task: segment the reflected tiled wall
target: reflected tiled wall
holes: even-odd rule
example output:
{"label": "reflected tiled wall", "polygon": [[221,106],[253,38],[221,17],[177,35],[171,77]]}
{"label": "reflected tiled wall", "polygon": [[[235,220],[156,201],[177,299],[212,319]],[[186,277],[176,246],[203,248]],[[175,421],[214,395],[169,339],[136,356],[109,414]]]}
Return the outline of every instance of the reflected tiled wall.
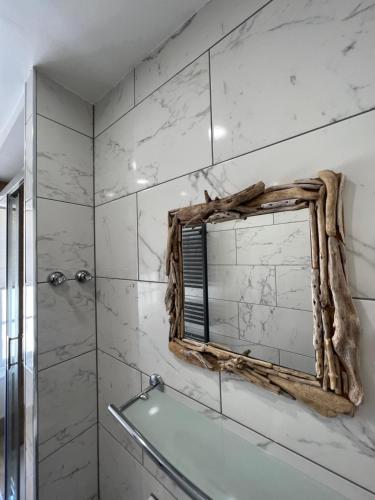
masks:
{"label": "reflected tiled wall", "polygon": [[[106,413],[105,405],[110,401],[118,404],[139,390],[140,375],[159,371],[168,385],[183,395],[231,418],[270,439],[275,454],[286,454],[285,447],[299,454],[288,454],[288,461],[310,470],[354,498],[370,498],[371,494],[355,486],[351,482],[375,493],[374,467],[375,463],[375,369],[372,354],[375,348],[375,240],[365,216],[374,204],[375,154],[373,135],[375,128],[375,73],[371,55],[374,49],[375,11],[368,1],[359,8],[355,0],[311,1],[212,0],[158,50],[144,61],[95,107],[95,180],[98,310],[100,466],[102,500],[127,497],[123,491],[135,491],[141,462],[174,497],[181,498],[174,486],[125,438]],[[298,403],[277,397],[234,377],[218,375],[179,361],[168,350],[168,321],[163,302],[166,278],[164,268],[168,210],[202,201],[205,188],[212,197],[228,195],[262,179],[267,184],[284,183],[316,174],[322,168],[333,168],[347,175],[345,195],[349,279],[362,322],[361,369],[367,397],[355,418],[341,417],[332,420],[320,417]],[[116,476],[114,468],[131,467],[135,474]],[[110,381],[120,377],[126,382],[122,389]]]}
{"label": "reflected tiled wall", "polygon": [[210,340],[240,352],[250,349],[253,356],[278,364],[307,372],[315,373],[314,351],[311,340],[312,318],[311,280],[310,276],[311,260],[309,216],[308,208],[294,212],[284,212],[254,216],[242,221],[235,221],[207,225],[207,251]]}
{"label": "reflected tiled wall", "polygon": [[[36,171],[33,177],[36,193],[37,253],[37,304],[38,420],[39,500],[66,499],[87,500],[97,498],[97,383],[96,360],[95,282],[79,283],[74,279],[75,273],[82,268],[95,273],[94,258],[93,169],[93,123],[92,106],[48,79],[38,72],[36,86],[37,117],[36,122]],[[53,287],[46,280],[51,271],[62,271],[68,280],[60,287]]]}

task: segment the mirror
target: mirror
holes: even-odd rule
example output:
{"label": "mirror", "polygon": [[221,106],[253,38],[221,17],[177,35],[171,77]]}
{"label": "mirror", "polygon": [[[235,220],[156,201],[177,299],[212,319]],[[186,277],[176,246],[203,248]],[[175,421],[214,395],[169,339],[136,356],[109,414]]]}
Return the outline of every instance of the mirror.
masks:
{"label": "mirror", "polygon": [[[257,215],[246,220],[208,224],[186,229],[183,233],[184,297],[185,303],[184,336],[217,344],[240,354],[244,354],[315,375],[315,356],[312,340],[313,325],[310,270],[311,266],[311,250],[309,216],[308,208],[295,212],[281,212],[273,214]],[[204,296],[207,292],[207,310],[204,316]],[[202,279],[205,273],[207,277],[206,283]]]}
{"label": "mirror", "polygon": [[287,395],[304,402],[323,415],[352,414],[364,397],[358,367],[359,321],[348,284],[345,255],[345,235],[343,219],[343,196],[344,176],[328,170],[319,172],[319,177],[267,188],[261,181],[233,195],[213,199],[205,191],[205,203],[169,211],[166,268],[168,283],[165,300],[170,319],[169,348],[181,359],[210,370],[231,372],[276,394]]}

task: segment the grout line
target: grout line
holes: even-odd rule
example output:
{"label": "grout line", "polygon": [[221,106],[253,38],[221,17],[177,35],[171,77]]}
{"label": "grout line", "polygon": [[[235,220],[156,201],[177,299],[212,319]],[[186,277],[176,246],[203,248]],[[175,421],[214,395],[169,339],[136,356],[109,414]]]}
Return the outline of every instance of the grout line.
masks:
{"label": "grout line", "polygon": [[[98,425],[98,430],[100,426],[103,430],[104,430],[122,447],[138,464],[143,465],[143,460],[142,462],[137,459],[129,450],[124,444],[124,443],[120,441],[117,437],[115,437],[111,430],[109,430],[105,424],[99,420]],[[141,451],[141,455],[143,458],[143,449],[140,445],[136,444],[136,445]],[[128,435],[127,431],[125,435]],[[112,500],[116,500],[118,499],[114,499]]]}
{"label": "grout line", "polygon": [[352,296],[352,299],[356,300],[365,301],[375,301],[375,298],[361,297]]}
{"label": "grout line", "polygon": [[75,132],[79,134],[92,140],[93,140],[93,137],[88,135],[87,134],[80,131],[64,124],[57,121],[38,112],[36,114],[41,117],[48,120],[65,128]]}
{"label": "grout line", "polygon": [[102,276],[98,275],[100,276],[96,276],[96,279],[100,279],[117,280],[124,281],[135,282],[155,284],[160,284],[167,285],[167,281],[156,281],[144,280],[133,278],[135,279],[127,278],[120,278],[114,277]]}
{"label": "grout line", "polygon": [[80,437],[85,433],[92,429],[94,426],[98,426],[98,421],[96,421],[96,422],[92,424],[86,429],[82,431],[71,439],[55,450],[50,453],[44,457],[39,461],[39,464],[49,458],[56,453],[61,450],[65,447],[71,443],[76,439]]}
{"label": "grout line", "polygon": [[[38,286],[40,284],[47,284],[50,282],[46,281],[37,281]],[[76,281],[76,279],[74,278],[68,278],[67,277],[66,282],[71,281]]]}
{"label": "grout line", "polygon": [[136,105],[136,72],[136,67],[134,67],[133,70],[133,106],[132,110]]}
{"label": "grout line", "polygon": [[[98,424],[97,427],[97,439],[96,443],[97,457],[97,495],[100,500],[100,463],[99,459],[100,455],[99,442],[99,374],[98,351],[98,341],[97,318],[98,318],[97,311],[97,281],[95,278],[94,283],[94,319],[95,341],[96,365],[96,397],[97,419]],[[93,214],[93,262],[94,276],[96,276],[96,225],[95,192],[95,143],[94,139],[95,131],[95,106],[93,106],[92,125],[93,129],[92,148],[92,169],[93,191],[93,208],[92,206]]]}
{"label": "grout line", "polygon": [[[275,301],[276,307],[280,307],[278,305],[278,298],[277,281],[277,267],[281,267],[280,266],[274,265],[274,273],[275,291]],[[290,309],[289,308],[286,308],[286,309]],[[290,308],[291,309],[293,309],[294,308]]]}
{"label": "grout line", "polygon": [[[242,25],[246,23],[249,19],[256,15],[262,10],[270,4],[274,0],[270,0],[248,16],[226,34],[222,36],[219,40],[212,44],[201,53],[190,61],[161,84],[141,99],[136,103],[134,98],[134,108],[138,106],[155,93],[157,92],[165,85],[193,64],[207,52],[209,51]],[[129,112],[129,110],[114,121],[108,126],[99,133],[95,138],[107,130]]]}
{"label": "grout line", "polygon": [[[309,222],[307,218],[306,220],[294,221],[283,222],[274,224],[253,225],[242,227],[236,227],[225,229],[210,229],[207,233],[218,233],[232,231],[242,231],[266,227],[266,228],[270,227],[277,226],[292,224],[297,224]],[[263,214],[251,215],[247,214],[247,218],[251,218],[253,219],[260,216],[267,215],[274,215],[274,213],[270,213],[268,214]],[[246,219],[233,219],[225,222],[231,222],[235,224],[238,222],[242,223],[246,222]],[[306,209],[301,209],[295,211],[308,210]],[[289,263],[285,265],[290,265]],[[281,212],[284,213],[286,212]]]}
{"label": "grout line", "polygon": [[324,124],[277,141],[259,147],[219,161],[211,165],[207,165],[194,170],[166,180],[158,183],[118,197],[98,204],[97,206],[101,206],[126,197],[149,190],[156,188],[166,183],[196,174],[201,174],[202,171],[211,170],[212,168],[263,150],[282,143],[296,139],[315,132],[358,117],[375,111],[375,106],[367,110],[359,112],[336,121]]}
{"label": "grout line", "polygon": [[223,372],[219,371],[219,403],[220,413],[221,415],[223,410],[222,403],[222,373]]}
{"label": "grout line", "polygon": [[96,348],[94,348],[76,355],[62,361],[60,361],[44,368],[39,369],[38,372],[39,373],[43,372],[52,368],[68,362],[96,351]]}
{"label": "grout line", "polygon": [[139,249],[139,220],[138,201],[138,193],[136,193],[136,236],[137,256],[137,281],[139,281],[140,269]]}
{"label": "grout line", "polygon": [[91,208],[93,208],[93,205],[84,204],[82,203],[72,202],[64,200],[60,200],[46,197],[37,195],[37,198],[40,199],[51,201],[68,204],[73,205],[86,207]]}

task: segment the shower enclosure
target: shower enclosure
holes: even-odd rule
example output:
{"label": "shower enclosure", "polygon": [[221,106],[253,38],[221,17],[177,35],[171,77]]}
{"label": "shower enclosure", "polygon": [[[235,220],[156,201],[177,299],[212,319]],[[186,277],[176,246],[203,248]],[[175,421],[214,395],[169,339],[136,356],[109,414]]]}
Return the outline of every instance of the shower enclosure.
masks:
{"label": "shower enclosure", "polygon": [[24,274],[24,240],[23,235],[24,213],[23,178],[17,178],[8,185],[0,194],[0,226],[1,262],[0,269],[1,303],[0,307],[1,325],[0,370],[1,398],[1,494],[4,499],[17,500],[24,497],[24,407],[23,344]]}

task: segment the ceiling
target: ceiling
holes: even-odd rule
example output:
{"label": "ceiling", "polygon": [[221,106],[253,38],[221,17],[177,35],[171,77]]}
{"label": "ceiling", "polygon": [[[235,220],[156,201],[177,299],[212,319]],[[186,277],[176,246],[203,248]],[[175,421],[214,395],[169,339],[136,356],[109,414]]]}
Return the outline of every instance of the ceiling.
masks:
{"label": "ceiling", "polygon": [[[130,70],[205,4],[208,0],[82,0],[0,0],[0,146],[6,142],[6,136],[12,127],[23,92],[24,83],[32,66],[38,65],[45,74],[90,102],[96,102]],[[0,149],[0,179],[4,178],[3,167],[3,155]]]}

